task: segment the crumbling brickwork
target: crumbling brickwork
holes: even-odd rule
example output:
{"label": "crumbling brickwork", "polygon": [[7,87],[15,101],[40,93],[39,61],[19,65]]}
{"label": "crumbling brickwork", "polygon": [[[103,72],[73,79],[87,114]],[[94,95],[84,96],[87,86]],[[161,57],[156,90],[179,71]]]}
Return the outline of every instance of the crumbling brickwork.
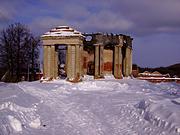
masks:
{"label": "crumbling brickwork", "polygon": [[[118,79],[122,78],[122,76],[130,76],[132,72],[132,41],[133,39],[129,36],[124,35],[120,34],[109,34],[99,33],[96,33],[92,34],[84,34],[85,38],[83,42],[84,46],[84,50],[86,53],[86,55],[90,54],[92,55],[93,53],[94,57],[94,74],[95,78],[101,78],[105,75],[108,74],[112,74]],[[88,38],[88,40],[85,39]],[[85,56],[88,57],[90,56]]]}

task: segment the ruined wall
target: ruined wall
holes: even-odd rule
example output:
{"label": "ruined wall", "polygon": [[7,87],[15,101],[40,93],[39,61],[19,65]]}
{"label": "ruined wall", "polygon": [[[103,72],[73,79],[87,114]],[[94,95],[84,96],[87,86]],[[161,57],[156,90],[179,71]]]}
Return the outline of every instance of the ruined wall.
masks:
{"label": "ruined wall", "polygon": [[104,74],[113,74],[113,50],[104,50]]}
{"label": "ruined wall", "polygon": [[[86,52],[87,58],[86,58],[87,60],[89,56],[88,55],[89,52],[93,53],[94,58],[95,78],[101,78],[105,75],[110,74],[112,74],[116,77],[114,78],[121,79],[123,75],[124,76],[130,76],[132,72],[132,41],[133,39],[129,36],[124,35],[120,34],[109,34],[99,33],[95,33],[93,34],[84,34],[85,38],[86,37],[88,37],[88,40],[85,39],[83,43],[84,45],[84,50],[88,52]],[[86,66],[88,67],[86,63]]]}
{"label": "ruined wall", "polygon": [[90,53],[84,50],[83,51],[83,57],[82,55],[83,59],[82,57],[83,61],[83,70],[84,74],[93,75],[94,75],[94,53]]}

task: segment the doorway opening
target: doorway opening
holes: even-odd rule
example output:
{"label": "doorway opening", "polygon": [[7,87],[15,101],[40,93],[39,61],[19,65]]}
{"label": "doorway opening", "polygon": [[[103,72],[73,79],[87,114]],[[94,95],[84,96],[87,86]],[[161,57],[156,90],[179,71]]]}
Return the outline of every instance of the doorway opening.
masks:
{"label": "doorway opening", "polygon": [[59,44],[61,45],[57,45],[56,50],[58,54],[58,75],[61,79],[65,79],[67,76],[67,61],[66,57],[67,53],[66,55],[67,51],[67,45],[63,44]]}

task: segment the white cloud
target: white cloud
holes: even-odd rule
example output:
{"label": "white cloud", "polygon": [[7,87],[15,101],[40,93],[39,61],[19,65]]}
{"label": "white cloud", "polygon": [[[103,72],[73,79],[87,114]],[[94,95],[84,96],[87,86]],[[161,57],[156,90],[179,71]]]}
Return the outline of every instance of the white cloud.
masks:
{"label": "white cloud", "polygon": [[38,34],[42,34],[52,28],[56,26],[63,25],[67,25],[67,22],[65,20],[57,19],[59,18],[47,17],[41,17],[34,19],[33,22],[32,21],[29,25],[32,31],[34,31]]}
{"label": "white cloud", "polygon": [[92,28],[104,31],[115,31],[119,30],[123,31],[128,30],[133,26],[133,23],[122,16],[120,15],[118,15],[108,11],[102,11],[100,12],[92,15],[84,22],[82,24],[85,29],[88,28]]}

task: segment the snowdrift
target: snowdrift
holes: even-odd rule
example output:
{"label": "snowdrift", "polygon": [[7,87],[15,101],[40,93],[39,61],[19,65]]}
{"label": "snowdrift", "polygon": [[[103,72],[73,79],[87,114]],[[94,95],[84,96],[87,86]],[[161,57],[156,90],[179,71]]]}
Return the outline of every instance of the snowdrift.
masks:
{"label": "snowdrift", "polygon": [[82,82],[75,84],[61,80],[55,80],[51,82],[44,83],[36,82],[24,82],[16,84],[0,83],[0,135],[17,135],[21,134],[26,135],[38,135],[40,134],[47,135],[51,134],[56,135],[62,134],[63,135],[121,135],[129,134],[140,135],[149,134],[156,135],[154,134],[173,135],[180,134],[180,85],[175,83],[163,83],[155,84],[145,81],[133,79],[129,79],[117,80],[112,77],[114,76],[107,76],[103,79],[95,81],[92,77],[86,76]]}

